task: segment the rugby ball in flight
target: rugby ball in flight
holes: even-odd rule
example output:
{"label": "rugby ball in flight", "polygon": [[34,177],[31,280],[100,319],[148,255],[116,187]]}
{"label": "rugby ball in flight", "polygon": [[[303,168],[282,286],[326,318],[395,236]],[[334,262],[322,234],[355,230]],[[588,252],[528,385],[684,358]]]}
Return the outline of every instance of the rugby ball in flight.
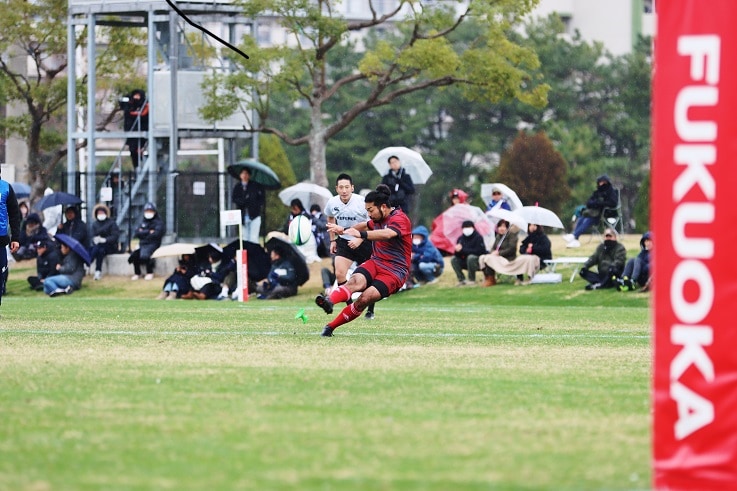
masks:
{"label": "rugby ball in flight", "polygon": [[299,215],[291,221],[289,226],[288,235],[291,242],[296,245],[303,245],[309,241],[312,236],[312,221],[307,217],[303,215]]}

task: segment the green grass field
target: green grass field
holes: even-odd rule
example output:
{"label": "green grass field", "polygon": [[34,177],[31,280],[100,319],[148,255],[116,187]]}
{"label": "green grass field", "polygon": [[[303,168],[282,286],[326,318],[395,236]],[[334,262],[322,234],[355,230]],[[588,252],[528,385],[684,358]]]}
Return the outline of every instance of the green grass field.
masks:
{"label": "green grass field", "polygon": [[[626,490],[650,488],[650,409],[651,337],[647,294],[608,291],[584,292],[582,279],[560,284],[517,287],[507,282],[492,288],[455,288],[452,270],[447,270],[441,283],[400,293],[378,304],[376,320],[359,319],[337,330],[334,339],[318,336],[328,317],[312,303],[320,283],[311,281],[296,298],[269,302],[153,301],[162,281],[132,283],[121,278],[86,279],[84,289],[67,297],[50,298],[28,290],[24,278],[33,271],[30,264],[14,269],[0,311],[0,392],[2,403],[0,430],[0,490],[556,490]],[[300,308],[307,308],[308,323],[293,318]]]}

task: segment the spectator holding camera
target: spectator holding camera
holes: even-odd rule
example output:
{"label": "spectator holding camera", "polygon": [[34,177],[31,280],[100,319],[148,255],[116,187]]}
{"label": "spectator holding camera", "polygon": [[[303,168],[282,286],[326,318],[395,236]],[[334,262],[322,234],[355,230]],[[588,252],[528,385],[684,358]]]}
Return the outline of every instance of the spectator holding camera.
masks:
{"label": "spectator holding camera", "polygon": [[[616,279],[622,275],[626,260],[626,250],[624,246],[618,242],[616,231],[612,228],[607,228],[604,233],[604,242],[598,246],[593,255],[588,258],[580,272],[580,276],[588,282],[585,288],[587,290],[592,290],[615,287],[617,283]],[[590,270],[596,266],[596,272]]]}

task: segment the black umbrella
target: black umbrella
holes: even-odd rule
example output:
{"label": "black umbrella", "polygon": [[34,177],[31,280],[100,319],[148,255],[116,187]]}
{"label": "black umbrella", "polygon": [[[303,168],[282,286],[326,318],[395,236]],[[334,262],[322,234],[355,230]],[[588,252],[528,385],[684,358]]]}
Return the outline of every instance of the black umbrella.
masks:
{"label": "black umbrella", "polygon": [[287,240],[275,235],[268,239],[265,245],[268,252],[275,248],[279,248],[283,252],[285,257],[290,259],[296,270],[297,282],[300,287],[309,280],[309,270],[305,258],[296,246]]}
{"label": "black umbrella", "polygon": [[[248,276],[250,280],[258,281],[267,277],[270,269],[270,259],[269,255],[261,245],[246,240],[242,241],[243,248],[247,253],[247,258]],[[223,248],[223,253],[224,257],[234,258],[239,246],[239,240],[235,240]]]}
{"label": "black umbrella", "polygon": [[72,194],[64,192],[54,192],[40,199],[34,206],[37,210],[43,210],[47,208],[59,205],[77,205],[83,202],[79,197]]}
{"label": "black umbrella", "polygon": [[222,255],[224,251],[222,247],[217,244],[211,242],[194,248],[195,261],[199,267],[209,267],[210,264],[208,260],[211,251],[216,251]]}
{"label": "black umbrella", "polygon": [[255,182],[262,184],[267,189],[277,189],[281,187],[281,183],[279,178],[273,170],[265,164],[254,160],[247,159],[238,162],[235,164],[229,165],[227,169],[229,174],[236,179],[240,181],[240,173],[244,168],[248,168],[251,173],[251,179]]}
{"label": "black umbrella", "polygon": [[92,264],[91,263],[91,258],[86,248],[76,239],[68,235],[60,233],[57,233],[54,237],[56,241],[60,242],[66,245],[74,252],[79,255],[82,260],[88,265]]}

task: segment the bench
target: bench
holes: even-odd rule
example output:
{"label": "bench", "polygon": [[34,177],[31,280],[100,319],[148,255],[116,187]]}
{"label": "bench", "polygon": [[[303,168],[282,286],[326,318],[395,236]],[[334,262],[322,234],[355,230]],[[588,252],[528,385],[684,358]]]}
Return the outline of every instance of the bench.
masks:
{"label": "bench", "polygon": [[573,264],[574,268],[570,278],[570,282],[572,283],[581,266],[589,259],[586,257],[559,257],[561,258],[550,259],[546,259],[545,263],[550,267],[549,272],[554,273],[557,266],[561,264],[567,266]]}
{"label": "bench", "polygon": [[[107,255],[104,260],[102,270],[103,275],[118,276],[131,276],[134,274],[133,265],[128,263],[128,258],[131,254],[125,253]],[[159,277],[168,277],[174,270],[178,263],[178,258],[174,256],[170,257],[156,258],[154,274]],[[94,274],[94,261],[90,268],[90,274]],[[145,275],[145,266],[143,272]]]}

